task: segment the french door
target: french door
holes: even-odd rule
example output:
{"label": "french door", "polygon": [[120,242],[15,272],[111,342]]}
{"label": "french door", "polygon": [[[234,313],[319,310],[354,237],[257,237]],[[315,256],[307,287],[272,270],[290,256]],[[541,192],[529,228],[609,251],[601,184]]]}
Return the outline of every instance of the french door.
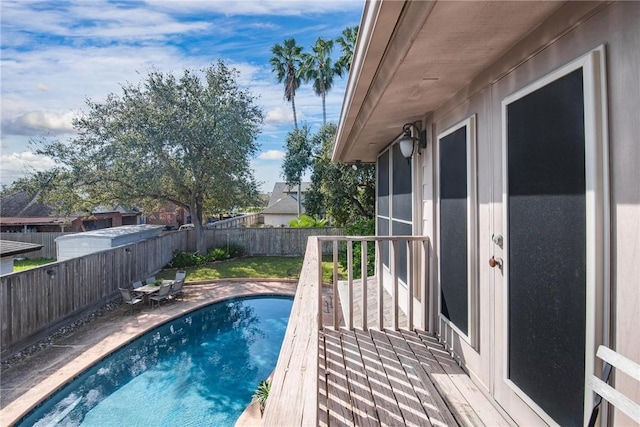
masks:
{"label": "french door", "polygon": [[500,210],[494,222],[494,252],[499,260],[494,262],[495,304],[495,395],[498,402],[522,425],[543,422],[565,426],[581,425],[591,406],[591,397],[584,392],[585,376],[594,371],[595,344],[603,340],[605,279],[607,267],[605,259],[607,210],[606,177],[606,111],[604,91],[603,49],[598,49],[550,74],[504,99],[502,103],[502,137],[498,149],[501,153],[500,174],[495,174],[494,193],[502,196],[493,205]]}

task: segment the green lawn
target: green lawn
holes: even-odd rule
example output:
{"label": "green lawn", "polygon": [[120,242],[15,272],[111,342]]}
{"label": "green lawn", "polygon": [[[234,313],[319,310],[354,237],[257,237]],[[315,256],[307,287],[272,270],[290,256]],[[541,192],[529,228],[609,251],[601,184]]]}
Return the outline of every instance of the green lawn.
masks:
{"label": "green lawn", "polygon": [[56,261],[55,259],[47,258],[36,258],[32,259],[14,259],[14,272],[25,270],[31,268],[37,267],[41,265],[52,263]]}
{"label": "green lawn", "polygon": [[[191,281],[226,278],[285,278],[298,279],[303,261],[303,257],[273,257],[249,257],[220,262],[210,263],[201,266],[184,268],[187,272],[187,281]],[[323,280],[326,282],[332,282],[332,264],[329,257],[323,263]],[[160,272],[157,276],[163,279],[174,278],[176,269],[167,269]],[[340,279],[346,278],[346,274],[342,268],[339,268]]]}
{"label": "green lawn", "polygon": [[[188,281],[228,278],[285,278],[298,279],[303,261],[303,257],[249,257],[211,263],[196,267],[186,267]],[[42,258],[32,259],[14,260],[14,271],[19,271],[54,262],[56,259]],[[323,258],[323,279],[327,284],[332,282],[332,268],[331,256]],[[164,269],[157,276],[161,279],[167,279],[174,278],[176,269]],[[346,271],[338,264],[339,279],[346,279]]]}

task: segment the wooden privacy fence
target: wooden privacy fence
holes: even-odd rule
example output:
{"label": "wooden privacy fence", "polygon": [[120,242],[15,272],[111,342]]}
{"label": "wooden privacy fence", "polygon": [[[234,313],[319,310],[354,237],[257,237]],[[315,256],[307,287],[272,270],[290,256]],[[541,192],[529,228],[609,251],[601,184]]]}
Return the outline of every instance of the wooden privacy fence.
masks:
{"label": "wooden privacy fence", "polygon": [[76,233],[68,232],[39,232],[35,233],[0,233],[0,239],[3,240],[17,241],[21,242],[39,244],[43,245],[43,248],[37,251],[21,254],[20,257],[31,258],[51,258],[55,259],[57,256],[55,239],[58,237]]}
{"label": "wooden privacy fence", "polygon": [[[246,255],[273,255],[300,256],[304,254],[307,240],[310,236],[344,235],[344,229],[337,228],[225,228],[231,224],[237,224],[237,220],[257,221],[261,215],[255,214],[218,222],[223,228],[204,229],[207,248],[224,246],[228,243],[243,246]],[[44,246],[41,250],[21,255],[30,258],[57,258],[55,239],[60,236],[76,233],[48,232],[42,233],[0,233],[0,239],[40,244]],[[179,232],[182,236],[186,235],[186,249],[181,246],[174,249],[196,251],[195,236],[195,231],[190,230]],[[330,253],[330,246],[326,246],[324,253]]]}
{"label": "wooden privacy fence", "polygon": [[207,227],[212,229],[229,228],[233,228],[249,226],[265,222],[264,221],[263,214],[259,213],[255,213],[253,214],[245,215],[227,219],[218,221],[212,224],[207,224]]}
{"label": "wooden privacy fence", "polygon": [[[205,230],[206,248],[223,247],[229,244],[235,244],[243,247],[245,255],[252,256],[299,256],[304,255],[308,240],[310,236],[344,235],[344,230],[339,228],[324,227],[322,228],[246,228]],[[188,240],[187,250],[196,251],[195,236],[195,231],[190,230],[186,232]],[[331,246],[323,246],[325,253],[331,253]]]}
{"label": "wooden privacy fence", "polygon": [[107,302],[116,296],[119,288],[157,272],[171,260],[175,249],[186,249],[186,238],[184,233],[175,232],[154,238],[104,251],[11,274],[0,276],[0,286],[1,354],[2,358],[32,344],[60,326]]}

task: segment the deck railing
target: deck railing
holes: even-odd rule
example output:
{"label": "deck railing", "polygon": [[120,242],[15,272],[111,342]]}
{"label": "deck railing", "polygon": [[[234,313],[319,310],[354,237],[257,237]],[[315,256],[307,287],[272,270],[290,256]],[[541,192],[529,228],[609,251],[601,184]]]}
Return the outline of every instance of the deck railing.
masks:
{"label": "deck railing", "polygon": [[318,426],[318,343],[319,332],[315,314],[323,310],[316,297],[319,285],[316,279],[318,266],[317,259],[322,259],[315,237],[309,237],[308,243],[296,293],[284,339],[273,375],[272,383],[261,425],[266,426],[286,425],[297,426]]}
{"label": "deck railing", "polygon": [[[383,312],[391,310],[392,326],[397,331],[401,326],[399,320],[400,304],[400,289],[405,288],[407,322],[403,325],[410,329],[415,329],[413,320],[416,303],[421,306],[420,329],[429,330],[429,314],[426,308],[433,296],[428,293],[429,239],[423,236],[397,236],[389,237],[367,236],[315,236],[308,239],[305,257],[287,329],[273,377],[271,389],[261,423],[264,426],[281,425],[318,426],[319,374],[319,333],[325,325],[323,318],[324,307],[329,307],[328,300],[332,297],[334,310],[325,320],[336,328],[340,327],[338,308],[339,254],[342,249],[347,256],[347,296],[348,315],[344,317],[346,326],[351,330],[355,327],[372,328],[366,322],[356,325],[353,318],[354,306],[353,290],[359,279],[354,277],[354,263],[359,262],[362,272],[360,284],[370,283],[367,273],[367,253],[375,248],[377,252],[375,275],[371,281],[377,288],[376,295],[383,295],[385,282],[391,284],[391,306],[385,306],[383,298],[378,298],[374,308],[363,303],[359,306],[365,320],[369,311],[377,311],[377,328],[384,328]],[[323,284],[322,253],[332,253],[333,265],[333,293]],[[401,284],[399,273],[400,245],[406,245],[407,283]],[[389,266],[383,265],[382,253],[385,242],[389,242]],[[361,256],[359,260],[353,259],[354,247],[358,241],[361,245]],[[366,301],[368,290],[366,286],[361,286],[362,301]],[[414,295],[416,288],[420,293]]]}
{"label": "deck railing", "polygon": [[[424,236],[317,236],[318,253],[322,253],[320,246],[330,244],[333,249],[333,298],[338,300],[339,267],[339,251],[346,251],[347,269],[347,299],[339,301],[348,307],[344,321],[346,328],[353,330],[355,326],[353,314],[355,310],[354,288],[358,282],[354,278],[354,263],[360,263],[361,276],[359,282],[361,295],[360,302],[361,321],[359,326],[364,330],[369,329],[368,314],[370,310],[376,310],[377,329],[384,329],[384,318],[385,310],[389,310],[391,315],[391,329],[399,330],[399,315],[401,308],[400,291],[403,287],[404,311],[407,320],[405,325],[408,330],[414,330],[416,306],[419,310],[419,329],[426,331],[431,329],[428,309],[430,296],[428,287],[429,269],[429,238]],[[376,302],[374,306],[370,307],[368,295],[370,285],[367,271],[368,259],[367,255],[371,245],[376,252],[375,270]],[[400,245],[405,245],[406,251],[406,280],[402,283],[399,275]],[[337,302],[333,307],[333,319],[332,324],[335,330],[340,327],[338,307]],[[389,242],[389,265],[384,265],[383,254],[383,242]],[[354,259],[354,243],[361,244],[360,259]],[[322,284],[322,259],[318,258],[318,281]],[[385,307],[384,297],[385,292],[391,293],[391,307]],[[318,326],[320,330],[324,325],[321,310],[318,314]],[[319,286],[318,299],[322,300],[321,286]],[[389,280],[391,286],[385,287],[385,280]]]}

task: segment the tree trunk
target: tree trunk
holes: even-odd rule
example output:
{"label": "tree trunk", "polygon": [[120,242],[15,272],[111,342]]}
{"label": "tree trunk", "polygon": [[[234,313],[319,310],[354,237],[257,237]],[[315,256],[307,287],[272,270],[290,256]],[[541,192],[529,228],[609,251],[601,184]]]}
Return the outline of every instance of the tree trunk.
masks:
{"label": "tree trunk", "polygon": [[292,96],[291,99],[292,109],[293,113],[294,125],[294,129],[298,130],[297,118],[296,113],[295,100],[295,96]]}
{"label": "tree trunk", "polygon": [[326,125],[326,95],[324,91],[322,94],[322,101],[323,119],[323,125]]}
{"label": "tree trunk", "polygon": [[298,180],[297,197],[298,206],[297,207],[297,215],[299,219],[301,216],[301,177],[302,179],[301,175]]}
{"label": "tree trunk", "polygon": [[203,211],[203,205],[202,201],[196,198],[192,203],[192,205],[190,209],[191,213],[191,220],[194,225],[194,229],[196,240],[196,251],[201,254],[205,254],[207,249],[206,244],[202,219]]}

